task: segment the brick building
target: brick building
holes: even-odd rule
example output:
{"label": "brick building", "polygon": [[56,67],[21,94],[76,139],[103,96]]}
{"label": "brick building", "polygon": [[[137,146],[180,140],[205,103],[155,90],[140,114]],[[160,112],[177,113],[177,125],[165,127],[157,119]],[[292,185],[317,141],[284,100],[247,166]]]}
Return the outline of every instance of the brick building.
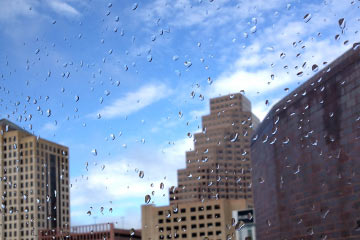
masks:
{"label": "brick building", "polygon": [[114,227],[116,226],[112,223],[104,223],[102,224],[87,225],[77,226],[72,226],[69,231],[65,230],[61,231],[57,230],[43,230],[39,231],[39,240],[105,240],[103,239],[110,240],[130,240],[128,239],[137,240],[141,240],[141,231],[135,230],[133,229],[129,230],[119,229]]}
{"label": "brick building", "polygon": [[341,240],[360,239],[360,49],[354,47],[314,76],[275,105],[261,124],[254,135],[252,144],[253,184],[257,239],[261,240],[274,239],[284,240],[301,239]]}

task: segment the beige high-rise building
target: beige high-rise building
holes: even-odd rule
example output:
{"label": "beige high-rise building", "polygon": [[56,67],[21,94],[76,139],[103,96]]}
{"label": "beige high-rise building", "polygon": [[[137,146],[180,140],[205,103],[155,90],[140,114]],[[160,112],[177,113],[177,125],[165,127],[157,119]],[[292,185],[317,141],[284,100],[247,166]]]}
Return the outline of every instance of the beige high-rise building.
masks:
{"label": "beige high-rise building", "polygon": [[[194,135],[194,150],[186,153],[186,168],[178,170],[178,187],[170,187],[170,206],[158,207],[151,205],[142,205],[142,240],[156,240],[177,238],[182,239],[210,239],[223,240],[231,238],[235,239],[235,231],[239,229],[239,222],[233,217],[233,213],[242,210],[251,209],[253,205],[253,200],[251,184],[251,169],[250,146],[252,132],[259,122],[256,116],[252,114],[250,101],[240,93],[216,98],[210,100],[210,114],[202,117],[203,131]],[[250,232],[248,236],[253,236]]]}
{"label": "beige high-rise building", "polygon": [[18,240],[23,239],[37,240],[39,229],[67,229],[70,227],[69,202],[70,197],[69,188],[69,153],[67,147],[36,137],[8,120],[2,119],[0,123],[0,190],[1,194],[0,239]]}
{"label": "beige high-rise building", "polygon": [[170,189],[170,203],[172,204],[197,200],[216,199],[247,199],[249,203],[253,201],[251,186],[251,169],[250,150],[251,136],[254,128],[258,125],[259,121],[256,116],[251,113],[251,103],[246,97],[239,93],[210,99],[210,114],[202,117],[203,132],[194,134],[194,150],[186,153],[186,168],[178,170],[178,187]]}

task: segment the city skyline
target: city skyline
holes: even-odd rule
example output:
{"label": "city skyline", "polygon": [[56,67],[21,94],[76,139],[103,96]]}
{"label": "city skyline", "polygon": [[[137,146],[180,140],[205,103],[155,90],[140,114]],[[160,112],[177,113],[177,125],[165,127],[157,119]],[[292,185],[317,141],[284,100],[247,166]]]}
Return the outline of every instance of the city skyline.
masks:
{"label": "city skyline", "polygon": [[208,113],[210,98],[241,92],[252,102],[254,112],[261,120],[276,102],[317,72],[326,68],[330,62],[358,42],[358,1],[288,1],[272,0],[265,4],[258,0],[248,2],[223,0],[207,1],[169,1],[163,0],[135,2],[122,2],[84,1],[74,0],[41,2],[33,0],[0,1],[0,118],[6,118],[35,135],[70,147],[71,221],[74,225],[89,224],[96,222],[116,222],[123,228],[140,228],[140,205],[144,203],[144,196],[154,194],[152,199],[156,205],[168,205],[168,189],[172,186],[177,186],[176,171],[185,167],[185,152],[193,149],[193,135],[201,131],[201,116]]}

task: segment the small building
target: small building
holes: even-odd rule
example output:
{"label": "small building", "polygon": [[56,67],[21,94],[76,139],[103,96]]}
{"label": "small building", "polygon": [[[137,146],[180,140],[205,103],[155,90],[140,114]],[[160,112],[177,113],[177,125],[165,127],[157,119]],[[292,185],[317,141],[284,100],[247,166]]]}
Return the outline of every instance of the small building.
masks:
{"label": "small building", "polygon": [[232,212],[233,219],[235,219],[235,225],[236,233],[235,231],[236,240],[254,240],[256,239],[255,232],[255,221],[254,216],[253,209],[248,209],[246,210],[239,210],[241,211],[236,210]]}
{"label": "small building", "polygon": [[39,240],[84,240],[127,240],[131,239],[136,240],[141,240],[141,231],[132,229],[128,230],[115,228],[115,225],[112,223],[104,223],[100,224],[88,225],[76,226],[70,227],[70,231],[60,230],[59,229],[55,230],[39,230]]}
{"label": "small building", "polygon": [[153,205],[142,205],[142,232],[143,240],[181,239],[196,239],[201,240],[208,239],[219,240],[234,239],[236,232],[235,219],[232,218],[233,212],[237,212],[244,209],[248,209],[247,201],[244,199],[218,199],[220,200],[198,201],[181,203],[174,205],[157,207]]}

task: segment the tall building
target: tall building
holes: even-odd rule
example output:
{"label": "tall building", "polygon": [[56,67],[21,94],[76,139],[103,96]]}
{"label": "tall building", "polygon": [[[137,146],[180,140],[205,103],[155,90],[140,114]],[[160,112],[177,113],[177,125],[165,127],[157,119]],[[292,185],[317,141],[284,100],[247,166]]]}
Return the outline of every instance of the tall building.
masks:
{"label": "tall building", "polygon": [[[210,100],[210,114],[202,117],[203,131],[194,135],[194,150],[186,153],[186,168],[178,171],[178,187],[170,188],[170,206],[158,207],[151,205],[142,205],[142,239],[147,240],[170,239],[174,238],[185,239],[210,239],[223,240],[231,238],[236,239],[236,231],[243,229],[244,224],[233,217],[233,213],[252,208],[253,202],[251,182],[250,138],[253,130],[259,121],[251,112],[251,105],[248,99],[240,93],[216,98]],[[254,236],[253,229],[249,228],[250,240]]]}
{"label": "tall building", "polygon": [[250,101],[241,94],[235,94],[214,98],[210,100],[210,114],[202,117],[203,132],[194,134],[194,150],[186,153],[186,168],[178,170],[178,187],[170,190],[170,203],[173,204],[191,201],[199,201],[207,199],[246,199],[252,203],[251,176],[251,169],[250,150],[251,136],[254,128],[258,125],[259,121],[256,116],[252,114]]}
{"label": "tall building", "polygon": [[38,233],[39,229],[54,229],[58,228],[65,229],[69,228],[70,221],[69,214],[69,161],[68,148],[64,146],[36,137],[8,120],[2,119],[0,123],[0,190],[1,194],[0,239],[18,240],[23,239],[27,239],[34,240],[38,239]]}
{"label": "tall building", "polygon": [[252,145],[253,181],[257,239],[263,240],[272,239],[306,239],[339,240],[360,239],[360,48],[354,47],[291,93],[274,106],[255,133]]}

